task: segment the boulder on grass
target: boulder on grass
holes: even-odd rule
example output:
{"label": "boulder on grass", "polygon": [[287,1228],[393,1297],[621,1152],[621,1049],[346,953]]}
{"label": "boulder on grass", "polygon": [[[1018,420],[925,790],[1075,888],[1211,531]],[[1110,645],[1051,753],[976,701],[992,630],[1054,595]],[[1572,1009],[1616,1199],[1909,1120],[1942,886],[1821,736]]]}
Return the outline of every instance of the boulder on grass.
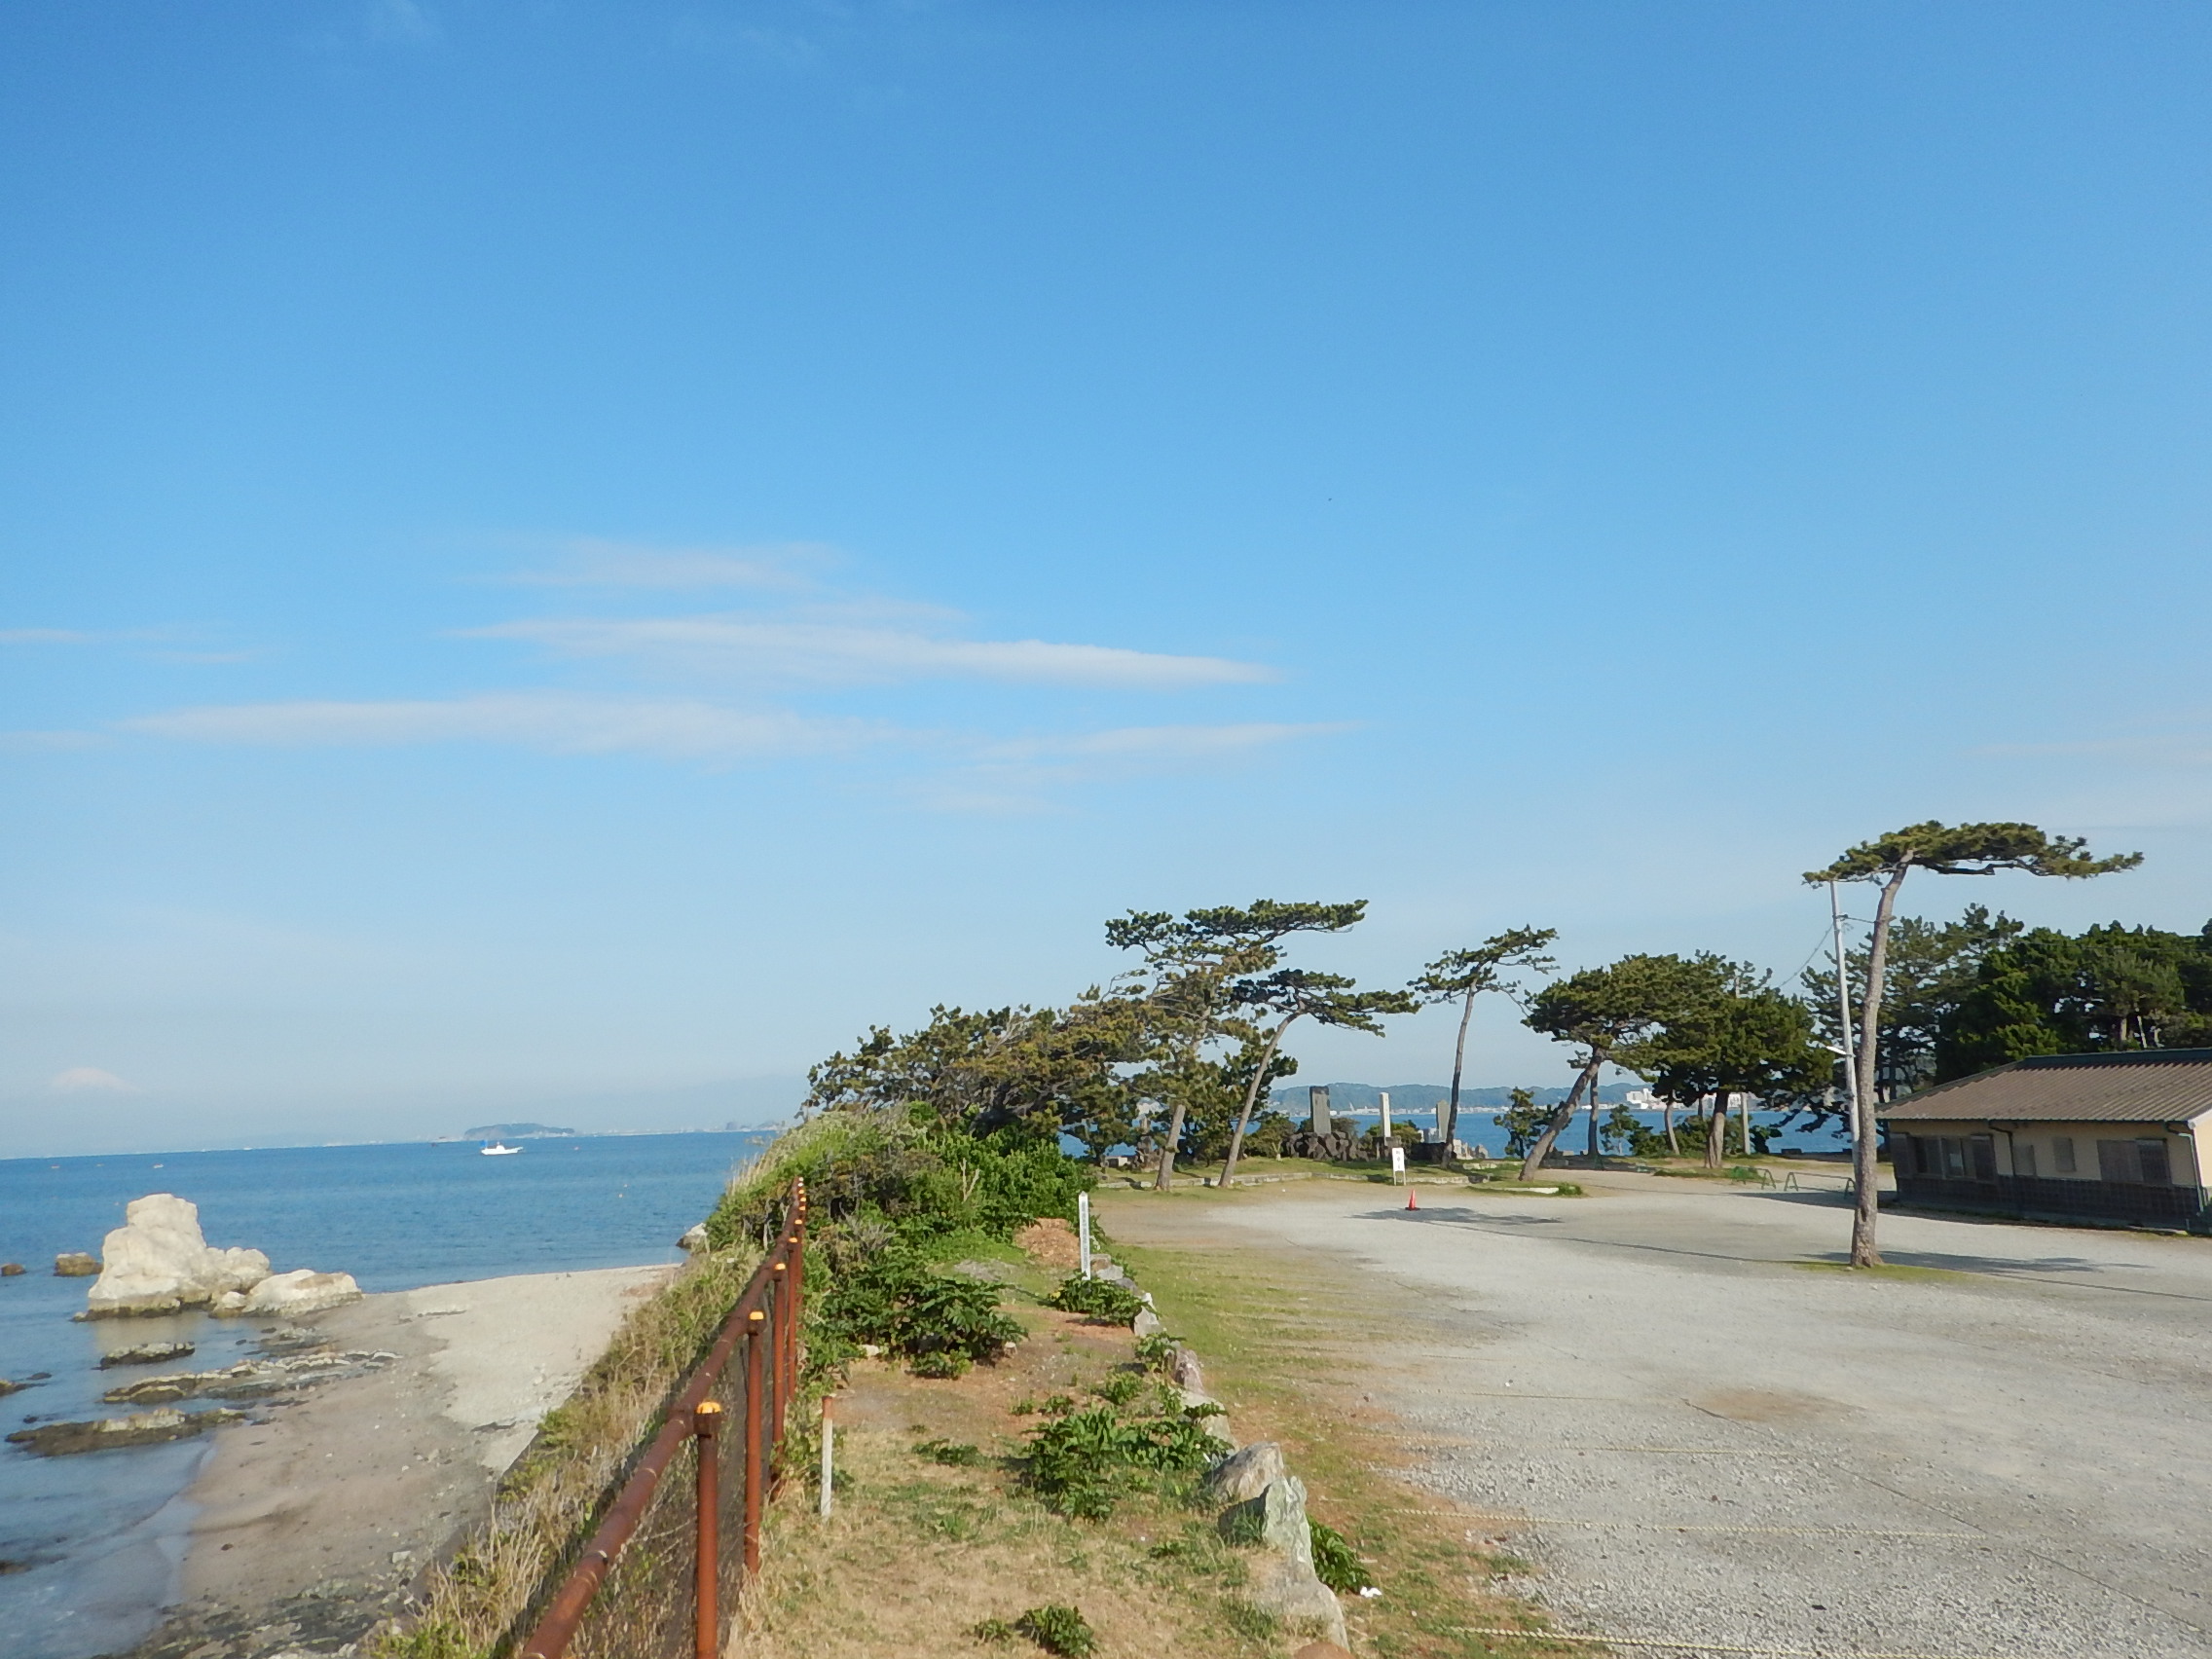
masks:
{"label": "boulder on grass", "polygon": [[153,1194],[129,1202],[126,1225],[109,1233],[104,1239],[99,1279],[88,1292],[88,1316],[168,1313],[186,1307],[204,1306],[227,1291],[247,1291],[269,1275],[270,1264],[263,1252],[247,1249],[213,1249],[206,1244],[200,1227],[196,1205],[171,1194]]}
{"label": "boulder on grass", "polygon": [[1258,1496],[1226,1511],[1221,1519],[1222,1531],[1238,1542],[1257,1543],[1259,1551],[1244,1591],[1245,1599],[1295,1630],[1306,1630],[1342,1647],[1348,1641],[1343,1607],[1333,1591],[1320,1581],[1314,1567],[1304,1484],[1292,1475],[1271,1483]]}
{"label": "boulder on grass", "polygon": [[319,1311],[361,1299],[362,1293],[351,1275],[341,1272],[320,1272],[303,1269],[265,1277],[246,1295],[240,1310],[247,1315],[268,1314],[294,1316]]}
{"label": "boulder on grass", "polygon": [[1260,1442],[1249,1445],[1216,1462],[1205,1472],[1203,1494],[1212,1503],[1239,1504],[1257,1497],[1271,1485],[1286,1477],[1287,1470],[1279,1443]]}

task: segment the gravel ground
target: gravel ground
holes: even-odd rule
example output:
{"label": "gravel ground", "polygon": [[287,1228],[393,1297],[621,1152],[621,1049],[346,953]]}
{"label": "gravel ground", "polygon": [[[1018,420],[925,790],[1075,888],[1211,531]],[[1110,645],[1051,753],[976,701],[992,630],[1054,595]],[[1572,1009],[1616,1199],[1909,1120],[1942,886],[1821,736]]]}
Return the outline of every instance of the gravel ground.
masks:
{"label": "gravel ground", "polygon": [[1482,1197],[1477,1190],[1428,1188],[1414,1214],[1371,1188],[1329,1182],[1213,1206],[1206,1227],[1359,1259],[1421,1295],[1426,1316],[1401,1346],[1377,1346],[1360,1385],[1406,1425],[1408,1474],[1493,1520],[1482,1528],[1536,1566],[1524,1590],[1550,1605],[1564,1627],[1687,1653],[2153,1658],[2212,1653],[2212,1241],[1884,1215],[1884,1254],[1916,1272],[1872,1277],[1834,1271],[1849,1225],[1839,1200],[1623,1175],[1579,1199]]}

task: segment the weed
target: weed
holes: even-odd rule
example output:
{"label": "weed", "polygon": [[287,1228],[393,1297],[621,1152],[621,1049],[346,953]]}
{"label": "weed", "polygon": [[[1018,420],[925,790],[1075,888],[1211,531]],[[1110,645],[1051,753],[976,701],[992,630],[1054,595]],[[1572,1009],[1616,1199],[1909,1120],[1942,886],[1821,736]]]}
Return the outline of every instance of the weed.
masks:
{"label": "weed", "polygon": [[914,1446],[915,1454],[942,1465],[960,1467],[972,1467],[979,1465],[985,1460],[980,1449],[973,1444],[953,1443],[939,1437]]}
{"label": "weed", "polygon": [[1163,1374],[1171,1373],[1176,1353],[1183,1345],[1180,1338],[1168,1334],[1158,1334],[1139,1340],[1136,1348],[1136,1359],[1148,1369]]}
{"label": "weed", "polygon": [[1026,1416],[1035,1414],[1038,1409],[1037,1403],[1032,1397],[1025,1395],[1013,1402],[1008,1408],[1011,1416]]}
{"label": "weed", "polygon": [[1087,1659],[1096,1647],[1096,1635],[1076,1606],[1049,1604],[1025,1610],[1014,1623],[1014,1628],[1030,1639],[1047,1651],[1066,1659]]}
{"label": "weed", "polygon": [[1371,1587],[1372,1581],[1365,1565],[1343,1536],[1332,1528],[1309,1519],[1309,1524],[1315,1570],[1322,1583],[1338,1594],[1353,1594]]}
{"label": "weed", "polygon": [[1268,1611],[1240,1599],[1228,1599],[1221,1604],[1225,1622],[1237,1633],[1256,1642],[1272,1642],[1279,1630],[1279,1620]]}
{"label": "weed", "polygon": [[1140,1376],[1127,1372],[1116,1372],[1091,1388],[1092,1394],[1119,1408],[1125,1408],[1146,1390],[1146,1382]]}
{"label": "weed", "polygon": [[1003,1643],[1011,1641],[1018,1634],[1012,1623],[1002,1619],[988,1617],[973,1627],[971,1634],[978,1641],[988,1643]]}
{"label": "weed", "polygon": [[1050,1306],[1085,1315],[1093,1322],[1129,1325],[1145,1306],[1137,1294],[1119,1281],[1072,1276],[1065,1280],[1051,1301]]}
{"label": "weed", "polygon": [[1048,1417],[1065,1417],[1075,1410],[1076,1403],[1070,1395],[1054,1393],[1036,1405],[1036,1411]]}

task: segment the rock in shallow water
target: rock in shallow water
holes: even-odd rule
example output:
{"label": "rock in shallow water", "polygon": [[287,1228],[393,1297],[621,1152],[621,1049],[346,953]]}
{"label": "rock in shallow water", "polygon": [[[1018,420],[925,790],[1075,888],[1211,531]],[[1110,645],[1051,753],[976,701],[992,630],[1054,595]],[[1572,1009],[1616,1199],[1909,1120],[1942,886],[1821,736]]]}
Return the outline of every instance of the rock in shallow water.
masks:
{"label": "rock in shallow water", "polygon": [[40,1456],[56,1456],[156,1444],[191,1437],[226,1423],[242,1420],[241,1413],[223,1410],[190,1413],[166,1409],[130,1417],[45,1424],[9,1434],[5,1439]]}
{"label": "rock in shallow water", "polygon": [[191,1356],[197,1349],[191,1342],[173,1341],[143,1344],[112,1350],[103,1355],[99,1363],[101,1369],[140,1364],[163,1363]]}
{"label": "rock in shallow water", "polygon": [[98,1281],[89,1290],[87,1311],[90,1316],[173,1312],[184,1307],[203,1306],[226,1292],[249,1290],[269,1275],[270,1262],[261,1251],[246,1249],[216,1250],[205,1244],[195,1204],[169,1194],[152,1194],[129,1202],[125,1227],[111,1231],[104,1238]]}
{"label": "rock in shallow water", "polygon": [[65,1252],[57,1255],[54,1272],[56,1276],[91,1276],[98,1274],[102,1270],[99,1259],[88,1253],[80,1252]]}

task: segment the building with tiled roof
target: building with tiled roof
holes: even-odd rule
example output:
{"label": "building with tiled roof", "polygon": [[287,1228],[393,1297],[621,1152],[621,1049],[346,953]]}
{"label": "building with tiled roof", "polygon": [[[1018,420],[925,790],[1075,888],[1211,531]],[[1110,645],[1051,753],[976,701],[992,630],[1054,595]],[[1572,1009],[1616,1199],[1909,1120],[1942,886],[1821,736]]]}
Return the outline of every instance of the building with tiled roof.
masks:
{"label": "building with tiled roof", "polygon": [[2212,1230],[2205,1155],[2212,1147],[2212,1049],[2036,1056],[1917,1092],[1882,1108],[1900,1201],[2049,1220],[2090,1220]]}

